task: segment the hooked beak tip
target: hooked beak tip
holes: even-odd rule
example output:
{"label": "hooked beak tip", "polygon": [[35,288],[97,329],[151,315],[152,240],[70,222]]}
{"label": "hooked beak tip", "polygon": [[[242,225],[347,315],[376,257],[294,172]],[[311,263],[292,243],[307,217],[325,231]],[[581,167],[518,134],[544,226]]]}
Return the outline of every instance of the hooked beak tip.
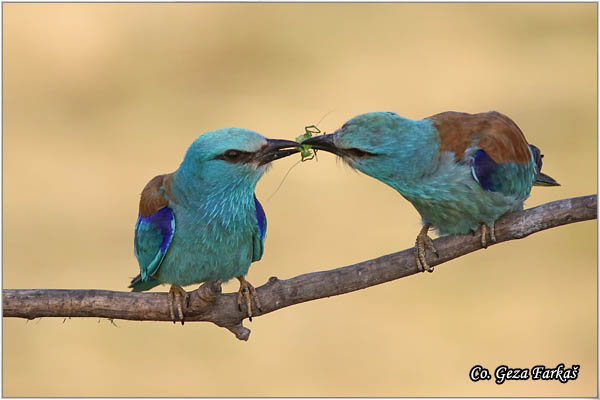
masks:
{"label": "hooked beak tip", "polygon": [[328,134],[324,135],[316,136],[306,140],[301,143],[303,145],[311,145],[314,149],[326,151],[340,156],[339,150],[333,141],[334,134]]}

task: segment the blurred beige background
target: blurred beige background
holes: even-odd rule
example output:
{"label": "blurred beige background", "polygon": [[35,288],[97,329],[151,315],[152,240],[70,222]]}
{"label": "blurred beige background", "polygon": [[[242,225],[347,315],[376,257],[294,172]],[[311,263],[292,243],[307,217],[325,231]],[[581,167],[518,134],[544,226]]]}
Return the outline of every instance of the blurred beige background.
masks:
{"label": "blurred beige background", "polygon": [[[3,288],[90,288],[124,290],[138,269],[131,246],[140,190],[151,177],[177,168],[188,145],[203,131],[234,126],[256,130],[267,136],[292,139],[327,114],[318,127],[330,133],[354,115],[370,111],[393,111],[415,120],[446,110],[473,112],[497,110],[511,116],[545,155],[544,170],[564,185],[559,188],[535,188],[526,207],[558,199],[595,193],[597,177],[597,24],[595,4],[4,4]],[[294,306],[245,323],[253,330],[249,342],[239,342],[228,331],[207,323],[155,323],[82,319],[3,320],[3,396],[597,396],[597,238],[595,221],[561,227],[465,256],[437,268],[434,274],[422,274],[342,296]],[[357,262],[411,247],[421,224],[417,212],[393,190],[338,163],[330,154],[320,153],[318,160],[297,165],[276,195],[267,200],[299,156],[277,162],[256,188],[270,218],[265,257],[253,265],[247,279],[258,287],[274,274],[282,279]],[[467,375],[472,365],[529,367],[540,364],[551,366],[581,364],[579,380],[568,382],[471,382]],[[238,290],[232,281],[224,290]]]}

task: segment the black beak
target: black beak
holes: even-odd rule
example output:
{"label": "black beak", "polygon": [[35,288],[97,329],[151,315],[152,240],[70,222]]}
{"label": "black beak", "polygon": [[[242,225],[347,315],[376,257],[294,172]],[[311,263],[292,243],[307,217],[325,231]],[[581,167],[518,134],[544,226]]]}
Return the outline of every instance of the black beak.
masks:
{"label": "black beak", "polygon": [[275,139],[267,139],[267,145],[255,153],[255,158],[258,162],[259,166],[266,164],[278,159],[283,158],[288,156],[299,152],[298,147],[300,144],[294,141]]}
{"label": "black beak", "polygon": [[337,155],[342,156],[340,149],[336,147],[333,141],[333,136],[334,138],[335,133],[331,134],[316,136],[302,142],[302,145],[311,145],[314,149],[326,151]]}

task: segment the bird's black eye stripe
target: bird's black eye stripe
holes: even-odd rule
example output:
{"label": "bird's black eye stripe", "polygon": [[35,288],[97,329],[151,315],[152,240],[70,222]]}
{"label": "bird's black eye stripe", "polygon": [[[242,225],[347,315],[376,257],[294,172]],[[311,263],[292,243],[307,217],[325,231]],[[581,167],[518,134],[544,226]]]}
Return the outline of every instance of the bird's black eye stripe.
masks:
{"label": "bird's black eye stripe", "polygon": [[364,158],[370,156],[374,156],[375,154],[367,152],[357,148],[349,148],[344,150],[345,153],[349,156],[355,158]]}
{"label": "bird's black eye stripe", "polygon": [[222,154],[216,156],[215,159],[219,159],[232,163],[246,162],[252,155],[252,153],[246,152],[239,150],[231,149],[226,151]]}

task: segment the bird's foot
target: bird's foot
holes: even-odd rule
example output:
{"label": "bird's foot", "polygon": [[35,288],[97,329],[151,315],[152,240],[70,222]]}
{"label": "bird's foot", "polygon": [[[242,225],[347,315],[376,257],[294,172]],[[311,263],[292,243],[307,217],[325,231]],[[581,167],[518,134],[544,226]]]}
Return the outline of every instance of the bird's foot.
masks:
{"label": "bird's foot", "polygon": [[168,300],[170,315],[174,324],[177,320],[175,317],[175,304],[177,308],[177,315],[183,326],[184,322],[184,316],[183,311],[185,307],[189,306],[189,295],[181,286],[177,285],[172,285],[169,291],[168,296]]}
{"label": "bird's foot", "polygon": [[237,299],[238,309],[242,312],[242,297],[244,300],[248,313],[248,317],[251,322],[252,320],[252,299],[254,300],[258,310],[262,312],[261,304],[256,292],[255,288],[242,276],[236,278],[240,281],[240,287],[237,295]]}
{"label": "bird's foot", "polygon": [[487,237],[486,239],[488,228],[490,232],[490,239],[492,243],[496,243],[495,230],[495,224],[496,223],[492,222],[489,227],[485,224],[481,224],[481,243],[483,248],[487,248],[488,246]]}
{"label": "bird's foot", "polygon": [[428,271],[429,272],[433,272],[434,268],[429,266],[426,259],[426,248],[430,249],[437,257],[439,256],[437,250],[433,244],[432,240],[427,234],[431,224],[425,224],[418,235],[416,241],[415,246],[416,258],[416,262],[418,270],[422,272]]}

